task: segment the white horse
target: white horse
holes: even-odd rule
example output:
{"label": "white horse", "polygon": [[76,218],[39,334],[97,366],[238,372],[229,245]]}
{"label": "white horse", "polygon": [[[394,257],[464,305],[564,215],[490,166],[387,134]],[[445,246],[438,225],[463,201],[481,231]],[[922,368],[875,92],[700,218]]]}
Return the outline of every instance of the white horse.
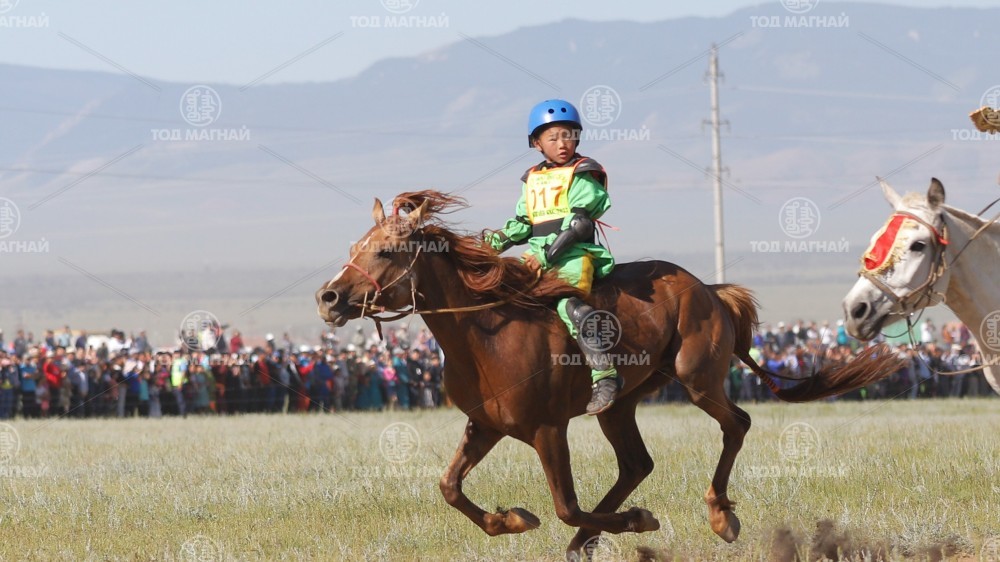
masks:
{"label": "white horse", "polygon": [[870,340],[878,335],[883,325],[900,320],[928,306],[945,303],[974,334],[982,355],[987,381],[1000,394],[1000,225],[945,204],[945,187],[936,179],[932,179],[927,194],[909,193],[902,197],[880,178],[883,194],[894,210],[888,221],[872,238],[871,244],[863,257],[858,280],[843,301],[847,332],[860,340]]}

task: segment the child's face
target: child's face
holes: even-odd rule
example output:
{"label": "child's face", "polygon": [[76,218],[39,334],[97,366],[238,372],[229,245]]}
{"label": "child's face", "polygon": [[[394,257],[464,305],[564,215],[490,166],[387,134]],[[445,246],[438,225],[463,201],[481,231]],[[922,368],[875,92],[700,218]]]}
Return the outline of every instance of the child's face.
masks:
{"label": "child's face", "polygon": [[556,124],[548,127],[536,137],[534,145],[546,157],[547,161],[560,165],[565,164],[574,156],[578,142],[576,130],[568,126]]}

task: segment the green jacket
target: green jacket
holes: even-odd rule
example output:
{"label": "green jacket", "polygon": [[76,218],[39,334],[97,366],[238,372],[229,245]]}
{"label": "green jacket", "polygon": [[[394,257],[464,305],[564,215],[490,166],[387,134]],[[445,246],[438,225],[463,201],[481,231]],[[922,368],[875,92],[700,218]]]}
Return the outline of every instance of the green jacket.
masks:
{"label": "green jacket", "polygon": [[[512,245],[529,244],[529,249],[525,252],[532,254],[545,269],[556,267],[576,259],[588,253],[592,256],[595,277],[600,278],[610,273],[616,263],[608,249],[598,244],[583,242],[576,243],[557,257],[554,263],[549,263],[545,256],[545,248],[554,241],[558,234],[552,233],[545,236],[531,237],[532,227],[527,215],[525,175],[522,179],[522,192],[515,209],[515,217],[508,220],[503,228],[487,234],[486,240],[496,251],[503,251]],[[599,219],[612,205],[605,185],[589,171],[578,171],[574,176],[568,192],[569,208],[582,208],[592,220]],[[574,216],[570,213],[562,219],[560,231],[566,229]]]}

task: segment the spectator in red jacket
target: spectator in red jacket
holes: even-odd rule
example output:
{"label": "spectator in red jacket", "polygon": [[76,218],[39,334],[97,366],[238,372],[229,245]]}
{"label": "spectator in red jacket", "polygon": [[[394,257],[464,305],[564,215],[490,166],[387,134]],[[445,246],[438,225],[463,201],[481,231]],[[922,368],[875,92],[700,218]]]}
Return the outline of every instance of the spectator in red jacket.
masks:
{"label": "spectator in red jacket", "polygon": [[234,331],[230,339],[229,344],[230,351],[233,353],[240,353],[244,346],[243,339],[239,331]]}
{"label": "spectator in red jacket", "polygon": [[49,412],[58,415],[62,413],[59,408],[62,388],[65,374],[61,366],[62,358],[58,351],[56,355],[48,355],[46,358],[42,368],[48,388],[49,400],[51,407]]}
{"label": "spectator in red jacket", "polygon": [[254,371],[259,385],[257,407],[259,411],[271,412],[274,406],[276,391],[272,384],[271,364],[266,354],[261,353],[254,365]]}

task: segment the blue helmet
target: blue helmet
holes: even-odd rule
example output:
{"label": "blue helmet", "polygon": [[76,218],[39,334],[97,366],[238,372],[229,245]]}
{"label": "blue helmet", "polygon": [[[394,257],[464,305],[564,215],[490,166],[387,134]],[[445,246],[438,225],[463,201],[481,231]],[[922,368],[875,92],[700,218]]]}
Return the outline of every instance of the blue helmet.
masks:
{"label": "blue helmet", "polygon": [[577,110],[570,102],[559,99],[554,99],[541,102],[534,106],[530,112],[528,121],[529,143],[529,147],[534,146],[533,141],[538,129],[549,124],[562,122],[574,124],[577,128],[582,130],[582,124]]}

